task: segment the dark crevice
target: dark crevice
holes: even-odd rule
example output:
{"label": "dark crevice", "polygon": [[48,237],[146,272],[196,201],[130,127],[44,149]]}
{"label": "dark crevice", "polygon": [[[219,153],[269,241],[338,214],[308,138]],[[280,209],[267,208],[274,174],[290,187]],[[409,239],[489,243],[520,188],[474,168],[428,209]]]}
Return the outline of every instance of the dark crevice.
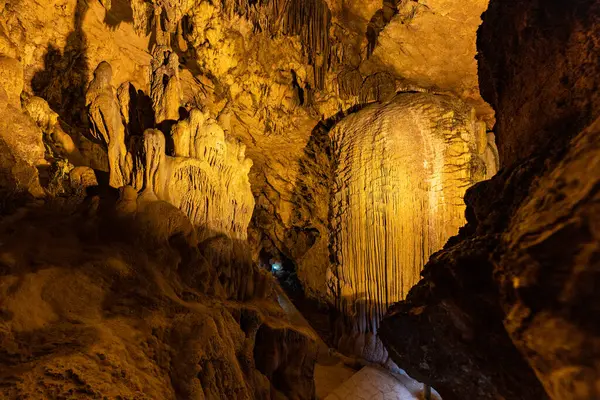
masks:
{"label": "dark crevice", "polygon": [[298,95],[299,105],[302,106],[305,104],[305,98],[304,91],[300,85],[299,85],[296,72],[292,68],[291,72],[292,78],[292,86],[297,93]]}
{"label": "dark crevice", "polygon": [[78,0],[74,15],[74,28],[67,38],[65,47],[62,51],[50,44],[44,58],[44,69],[33,76],[31,83],[32,89],[35,95],[46,100],[52,109],[57,112],[68,126],[74,128],[83,128],[87,126],[85,102],[85,94],[87,86],[88,69],[87,48],[87,40],[82,28],[83,21],[89,8],[88,2],[84,0]]}
{"label": "dark crevice", "polygon": [[398,7],[404,0],[384,0],[382,8],[375,13],[367,25],[366,36],[368,42],[367,49],[367,59],[371,56],[377,45],[379,35],[385,28],[393,18],[394,16],[398,14]]}

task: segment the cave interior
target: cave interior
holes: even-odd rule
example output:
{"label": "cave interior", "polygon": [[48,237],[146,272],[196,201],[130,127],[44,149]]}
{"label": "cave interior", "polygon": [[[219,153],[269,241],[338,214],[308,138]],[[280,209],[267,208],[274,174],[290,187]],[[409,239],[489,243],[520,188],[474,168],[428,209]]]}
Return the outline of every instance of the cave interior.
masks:
{"label": "cave interior", "polygon": [[2,0],[0,8],[0,399],[294,400],[600,400],[600,0]]}

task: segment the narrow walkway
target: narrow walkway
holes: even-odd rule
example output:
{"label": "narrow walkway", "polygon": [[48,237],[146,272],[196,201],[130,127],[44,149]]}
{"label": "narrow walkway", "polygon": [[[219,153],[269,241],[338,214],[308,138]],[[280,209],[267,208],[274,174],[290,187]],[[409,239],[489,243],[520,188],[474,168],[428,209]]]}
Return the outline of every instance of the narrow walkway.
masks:
{"label": "narrow walkway", "polygon": [[291,323],[297,326],[303,326],[312,332],[318,344],[317,362],[315,366],[315,383],[317,400],[323,400],[332,392],[355,374],[356,370],[348,367],[344,364],[343,360],[332,353],[327,345],[321,338],[297,309],[283,290],[278,285],[277,290],[279,304],[286,313]]}
{"label": "narrow walkway", "polygon": [[[419,400],[423,399],[423,385],[405,374],[393,374],[385,369],[374,366],[366,366],[358,371],[347,366],[344,360],[348,361],[345,357],[332,351],[298,310],[281,287],[277,286],[278,302],[287,315],[290,323],[303,328],[311,333],[318,343],[318,352],[314,375],[317,400]],[[430,399],[434,400],[442,400],[434,390]]]}
{"label": "narrow walkway", "polygon": [[[363,368],[340,386],[328,395],[324,400],[372,400],[420,400],[424,399],[424,386],[407,375],[399,375],[393,374],[382,368],[372,366],[368,366]],[[441,400],[438,394],[433,392],[431,396],[431,400]]]}

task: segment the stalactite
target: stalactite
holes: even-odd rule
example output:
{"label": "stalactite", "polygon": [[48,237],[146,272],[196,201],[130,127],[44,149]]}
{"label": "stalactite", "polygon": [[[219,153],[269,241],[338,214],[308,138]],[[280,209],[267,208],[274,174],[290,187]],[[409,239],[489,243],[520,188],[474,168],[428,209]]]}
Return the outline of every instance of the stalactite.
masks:
{"label": "stalactite", "polygon": [[302,45],[307,56],[309,65],[313,66],[314,74],[314,84],[316,88],[321,89],[325,86],[325,75],[329,69],[331,46],[329,35],[329,31],[331,24],[331,13],[327,4],[324,0],[268,0],[264,1],[246,0],[222,0],[222,6],[228,15],[236,14],[245,16],[251,21],[257,31],[265,31],[273,35],[277,33],[292,36],[300,36]]}
{"label": "stalactite", "polygon": [[[390,304],[404,299],[409,290],[419,279],[420,273],[429,256],[442,247],[449,237],[455,234],[464,222],[464,206],[462,198],[467,188],[483,176],[478,161],[473,116],[463,104],[451,97],[420,93],[398,94],[389,104],[371,106],[347,117],[331,131],[334,182],[332,190],[330,222],[332,226],[331,246],[333,269],[331,288],[341,310],[347,316],[356,334],[377,333],[379,322]],[[375,337],[361,338],[361,346],[376,346],[380,344]],[[371,348],[370,352],[382,357],[385,352]]]}
{"label": "stalactite", "polygon": [[167,120],[176,121],[179,117],[179,109],[182,98],[182,92],[179,80],[179,60],[177,55],[168,46],[159,45],[154,48],[149,81],[151,82],[151,96],[157,124]]}

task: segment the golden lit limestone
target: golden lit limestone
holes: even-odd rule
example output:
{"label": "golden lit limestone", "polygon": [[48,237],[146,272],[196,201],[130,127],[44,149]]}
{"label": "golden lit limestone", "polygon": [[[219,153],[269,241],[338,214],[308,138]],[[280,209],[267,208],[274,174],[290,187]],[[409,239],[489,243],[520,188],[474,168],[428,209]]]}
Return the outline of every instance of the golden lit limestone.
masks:
{"label": "golden lit limestone", "polygon": [[[154,53],[156,58],[152,61],[151,90],[150,96],[154,106],[156,122],[161,129],[146,129],[143,134],[137,134],[130,117],[137,115],[139,110],[129,110],[133,106],[129,84],[122,85],[119,91],[119,103],[110,84],[112,72],[109,64],[104,62],[99,65],[87,93],[87,97],[93,136],[107,144],[110,168],[110,185],[116,187],[130,185],[132,190],[141,191],[140,199],[144,202],[162,200],[170,203],[184,212],[194,225],[204,228],[210,232],[225,234],[233,238],[246,239],[248,226],[254,206],[248,175],[253,162],[245,157],[245,145],[227,136],[218,123],[207,114],[197,109],[191,109],[188,118],[178,122],[181,89],[177,71],[179,67],[177,56],[167,46],[156,46]],[[167,138],[164,131],[169,132],[168,138],[173,145],[174,156],[167,155]],[[127,147],[125,143],[125,123],[130,127]],[[160,122],[171,121],[173,125],[168,127]],[[139,127],[144,126],[144,122],[138,122]],[[137,93],[141,99],[144,93]]]}
{"label": "golden lit limestone", "polygon": [[0,55],[0,112],[4,117],[0,119],[0,148],[2,155],[0,159],[0,190],[7,189],[14,191],[27,191],[37,197],[43,196],[44,192],[39,182],[36,166],[45,165],[44,154],[44,145],[42,139],[42,132],[33,120],[22,108],[20,98],[24,86],[22,64],[17,59]]}
{"label": "golden lit limestone", "polygon": [[57,153],[67,158],[76,165],[83,165],[84,161],[79,150],[76,146],[73,140],[62,128],[59,122],[59,115],[51,109],[48,103],[44,99],[34,96],[23,100],[23,106],[29,115],[43,131],[46,136],[47,141],[53,150]]}
{"label": "golden lit limestone", "polygon": [[182,99],[182,92],[179,77],[179,63],[178,56],[168,46],[159,45],[154,48],[153,53],[153,58],[151,62],[151,74],[150,78],[151,88],[151,94],[157,125],[166,120],[177,121],[179,118],[179,109]]}
{"label": "golden lit limestone", "polygon": [[117,188],[127,184],[130,179],[131,163],[125,144],[125,128],[122,122],[120,107],[112,83],[112,69],[109,63],[101,61],[94,73],[94,78],[90,84],[86,93],[86,105],[91,125],[91,134],[97,140],[105,144],[108,148],[110,175],[109,182],[111,186]]}
{"label": "golden lit limestone", "polygon": [[[423,93],[404,93],[397,95],[389,102],[368,107],[345,118],[331,131],[334,181],[331,202],[332,250],[334,257],[329,285],[342,311],[356,319],[354,329],[361,333],[377,332],[379,322],[389,305],[403,299],[411,288],[420,278],[420,272],[430,255],[441,248],[464,222],[465,207],[462,198],[467,188],[485,176],[485,164],[478,154],[476,123],[474,116],[464,104],[453,97]],[[485,142],[482,147],[487,150],[487,138],[483,130]]]}
{"label": "golden lit limestone", "polygon": [[237,141],[227,138],[220,127],[199,110],[193,108],[189,118],[178,123],[172,129],[175,146],[175,157],[167,156],[165,152],[166,144],[164,135],[159,130],[147,130],[144,135],[145,172],[143,197],[149,199],[156,198],[167,201],[182,210],[190,219],[194,225],[204,227],[216,233],[224,233],[239,239],[246,239],[248,226],[254,206],[254,202],[248,177],[252,162],[245,157],[245,146]]}

